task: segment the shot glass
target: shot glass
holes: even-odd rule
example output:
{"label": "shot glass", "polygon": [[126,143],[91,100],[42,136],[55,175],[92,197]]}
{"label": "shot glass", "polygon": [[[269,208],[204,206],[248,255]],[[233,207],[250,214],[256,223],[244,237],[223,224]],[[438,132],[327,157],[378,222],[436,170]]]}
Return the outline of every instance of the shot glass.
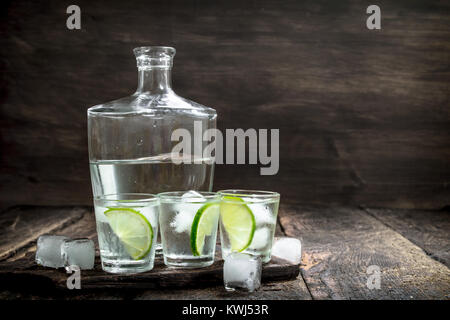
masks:
{"label": "shot glass", "polygon": [[224,260],[231,252],[241,252],[250,254],[260,256],[263,263],[269,262],[271,258],[271,251],[276,225],[280,196],[277,192],[245,190],[222,190],[218,192],[221,196],[220,213],[220,232],[222,255]]}
{"label": "shot glass", "polygon": [[167,192],[159,194],[160,204],[160,214],[159,218],[161,231],[161,237],[163,249],[164,263],[168,266],[182,268],[199,268],[208,266],[214,263],[215,250],[217,237],[220,198],[218,194],[210,192],[190,192]]}
{"label": "shot glass", "polygon": [[156,241],[158,230],[159,200],[157,196],[151,194],[133,193],[122,193],[95,197],[94,201],[96,222],[102,267],[104,271],[111,273],[130,274],[143,272],[151,270],[154,264]]}

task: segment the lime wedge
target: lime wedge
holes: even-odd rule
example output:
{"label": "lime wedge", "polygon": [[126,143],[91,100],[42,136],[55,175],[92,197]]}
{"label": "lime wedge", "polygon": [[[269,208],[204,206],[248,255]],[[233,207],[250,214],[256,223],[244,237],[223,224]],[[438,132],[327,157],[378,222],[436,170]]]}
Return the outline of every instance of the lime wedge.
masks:
{"label": "lime wedge", "polygon": [[194,218],[191,229],[191,236],[190,240],[191,246],[191,250],[194,256],[200,256],[202,253],[206,236],[210,235],[214,232],[214,228],[217,228],[217,220],[219,213],[219,203],[209,203],[202,206],[197,212]]}
{"label": "lime wedge", "polygon": [[147,218],[139,212],[130,208],[110,208],[103,213],[107,218],[111,228],[123,244],[126,251],[134,260],[138,260],[144,258],[149,252],[151,248],[153,239],[153,229]]}
{"label": "lime wedge", "polygon": [[226,200],[221,202],[220,207],[221,222],[228,236],[231,246],[231,251],[243,252],[251,243],[254,235],[256,224],[254,214],[244,202],[241,198],[237,197],[226,196],[221,200]]}

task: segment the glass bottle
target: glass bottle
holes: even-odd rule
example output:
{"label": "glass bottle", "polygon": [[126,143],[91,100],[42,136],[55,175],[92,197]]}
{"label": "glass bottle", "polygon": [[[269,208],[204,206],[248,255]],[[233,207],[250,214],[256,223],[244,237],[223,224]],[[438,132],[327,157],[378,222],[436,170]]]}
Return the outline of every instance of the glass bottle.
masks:
{"label": "glass bottle", "polygon": [[[90,169],[94,197],[108,194],[129,193],[151,193],[156,194],[161,192],[187,190],[212,191],[214,163],[213,157],[204,157],[202,151],[210,142],[201,139],[207,130],[216,128],[217,114],[215,110],[178,96],[173,90],[171,84],[171,71],[176,50],[170,47],[151,47],[135,47],[134,52],[136,57],[138,70],[138,87],[135,93],[130,96],[88,108],[88,130]],[[182,129],[192,138],[191,147],[174,152],[174,147],[181,142],[171,137],[175,129]],[[194,136],[203,140],[198,144],[194,145]]]}

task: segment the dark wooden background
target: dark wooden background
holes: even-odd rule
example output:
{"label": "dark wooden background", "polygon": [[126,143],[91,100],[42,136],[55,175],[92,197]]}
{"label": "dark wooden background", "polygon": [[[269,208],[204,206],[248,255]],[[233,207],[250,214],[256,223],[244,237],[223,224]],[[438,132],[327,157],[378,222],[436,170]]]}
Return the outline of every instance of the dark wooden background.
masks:
{"label": "dark wooden background", "polygon": [[450,22],[448,1],[375,1],[382,9],[382,30],[370,31],[365,27],[367,1],[329,1],[319,0],[297,1],[95,1],[77,0],[82,12],[82,29],[71,31],[66,28],[66,9],[73,1],[20,1],[4,2],[1,16],[0,203],[1,208],[15,204],[91,204],[91,190],[87,156],[86,110],[89,106],[131,94],[135,90],[137,79],[133,47],[145,45],[169,45],[177,48],[174,71],[174,89],[181,95],[215,108],[219,113],[218,128],[280,128],[280,171],[275,177],[259,176],[259,166],[217,166],[214,189],[233,187],[267,189],[282,192],[283,201],[295,200],[306,203],[383,206],[410,208],[440,208],[450,203],[450,109],[449,103],[450,57]]}

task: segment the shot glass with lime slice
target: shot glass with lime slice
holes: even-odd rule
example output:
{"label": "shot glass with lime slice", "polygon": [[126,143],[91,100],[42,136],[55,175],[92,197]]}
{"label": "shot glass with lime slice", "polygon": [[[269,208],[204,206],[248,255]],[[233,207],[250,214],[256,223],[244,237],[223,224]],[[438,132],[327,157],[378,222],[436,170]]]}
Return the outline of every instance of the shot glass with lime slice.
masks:
{"label": "shot glass with lime slice", "polygon": [[271,251],[276,225],[280,196],[277,192],[246,190],[222,190],[218,192],[221,196],[220,211],[220,231],[222,255],[223,259],[232,252],[242,252],[260,256],[263,263],[269,262],[271,258]]}
{"label": "shot glass with lime slice", "polygon": [[213,264],[214,260],[219,216],[219,206],[220,198],[218,194],[210,192],[184,191],[178,192],[167,192],[158,194],[160,201],[160,222],[164,261],[167,266],[185,268],[196,268],[205,267]]}
{"label": "shot glass with lime slice", "polygon": [[154,263],[156,240],[158,229],[159,205],[159,200],[157,196],[149,194],[131,193],[122,193],[95,197],[94,201],[97,231],[100,250],[100,256],[103,270],[112,273],[136,273],[148,271],[153,268]]}

